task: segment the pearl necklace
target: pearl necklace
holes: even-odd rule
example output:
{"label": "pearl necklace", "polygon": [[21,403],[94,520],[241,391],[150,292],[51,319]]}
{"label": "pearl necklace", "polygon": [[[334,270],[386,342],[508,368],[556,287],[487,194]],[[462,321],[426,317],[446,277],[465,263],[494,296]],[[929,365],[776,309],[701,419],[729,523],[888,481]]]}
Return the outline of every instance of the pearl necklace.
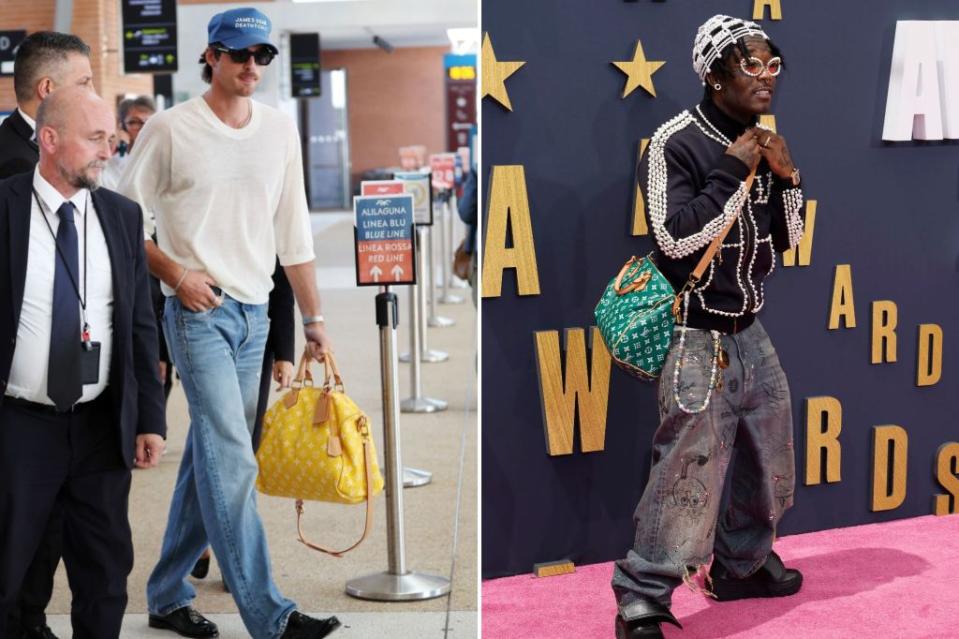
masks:
{"label": "pearl necklace", "polygon": [[719,139],[717,140],[728,147],[732,144],[732,141],[728,138],[716,127],[708,120],[701,110],[699,104],[695,108],[698,114],[703,121]]}

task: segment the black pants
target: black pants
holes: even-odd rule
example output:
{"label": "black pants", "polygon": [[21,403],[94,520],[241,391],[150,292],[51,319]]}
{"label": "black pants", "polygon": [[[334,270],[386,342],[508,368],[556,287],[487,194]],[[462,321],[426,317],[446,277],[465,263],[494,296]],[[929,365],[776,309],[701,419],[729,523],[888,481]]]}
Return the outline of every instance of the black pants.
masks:
{"label": "black pants", "polygon": [[258,449],[262,433],[262,424],[265,413],[268,408],[267,404],[272,381],[272,373],[274,361],[272,354],[266,352],[264,359],[261,375],[261,381],[256,416],[252,438],[253,449],[255,453]]}
{"label": "black pants", "polygon": [[45,531],[40,538],[37,550],[23,580],[18,604],[10,612],[8,618],[7,633],[11,636],[16,637],[20,628],[41,626],[46,624],[45,610],[51,599],[54,585],[54,576],[61,558],[63,533],[63,519],[61,509],[54,503]]}
{"label": "black pants", "polygon": [[[54,503],[46,529],[41,538],[35,555],[24,577],[18,602],[9,613],[7,624],[7,634],[13,637],[18,637],[21,628],[38,627],[47,624],[45,611],[51,599],[54,587],[54,578],[62,555],[63,533],[63,519],[61,509]],[[167,399],[172,389],[173,373],[173,365],[167,361],[166,377],[163,381],[164,394]],[[161,352],[166,353],[164,344]]]}
{"label": "black pants", "polygon": [[0,638],[8,637],[7,616],[17,605],[26,574],[34,559],[42,537],[37,533],[46,529],[55,507],[62,513],[62,550],[73,597],[71,611],[74,638],[81,639],[118,638],[127,601],[126,582],[133,565],[132,539],[128,519],[128,500],[132,474],[122,458],[116,426],[106,392],[98,399],[81,406],[73,413],[59,414],[5,400],[0,409]]}

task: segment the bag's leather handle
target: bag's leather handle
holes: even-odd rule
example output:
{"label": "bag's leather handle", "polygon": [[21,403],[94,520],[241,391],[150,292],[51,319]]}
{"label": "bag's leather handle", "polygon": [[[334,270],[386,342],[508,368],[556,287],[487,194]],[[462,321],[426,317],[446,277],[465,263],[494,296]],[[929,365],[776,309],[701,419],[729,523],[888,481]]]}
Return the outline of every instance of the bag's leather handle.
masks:
{"label": "bag's leather handle", "polygon": [[[344,384],[332,352],[327,352],[324,357],[324,387],[328,389],[335,388],[342,391],[345,390]],[[313,377],[310,368],[310,363],[313,359],[308,350],[304,350],[299,362],[297,372],[292,381],[292,388],[297,389],[313,384]],[[331,378],[335,384],[330,384]]]}
{"label": "bag's leather handle", "polygon": [[[373,465],[372,454],[368,432],[363,436],[364,459],[365,463],[366,505],[365,525],[361,538],[350,546],[342,550],[334,550],[309,541],[304,533],[302,526],[302,516],[304,511],[303,500],[296,500],[298,540],[309,548],[337,557],[341,557],[346,553],[358,547],[369,535],[372,530],[373,522],[373,484],[372,471]],[[364,418],[362,427],[366,428],[366,423]]]}
{"label": "bag's leather handle", "polygon": [[292,388],[297,389],[301,388],[306,385],[306,382],[309,381],[309,385],[312,385],[313,379],[309,364],[311,359],[309,353],[305,350],[300,359],[296,375],[294,377],[291,384]]}
{"label": "bag's leather handle", "polygon": [[[692,291],[699,282],[731,229],[738,219],[739,211],[736,216],[723,230],[711,243],[703,255],[681,291],[677,294],[672,307],[674,318],[678,318],[680,306],[685,292]],[[756,173],[756,166],[754,166],[744,182],[747,199],[748,198]]]}
{"label": "bag's leather handle", "polygon": [[[324,388],[331,389],[336,388],[344,392],[345,388],[334,358],[332,352],[326,352],[324,359],[324,368],[325,372],[324,383]],[[331,373],[335,385],[330,385],[331,377]]]}
{"label": "bag's leather handle", "polygon": [[643,273],[633,281],[625,287],[622,286],[622,281],[632,265],[636,264],[638,269],[642,258],[638,259],[634,256],[624,264],[614,283],[614,291],[619,295],[623,295],[638,290],[642,290],[651,279],[652,273],[648,271]]}

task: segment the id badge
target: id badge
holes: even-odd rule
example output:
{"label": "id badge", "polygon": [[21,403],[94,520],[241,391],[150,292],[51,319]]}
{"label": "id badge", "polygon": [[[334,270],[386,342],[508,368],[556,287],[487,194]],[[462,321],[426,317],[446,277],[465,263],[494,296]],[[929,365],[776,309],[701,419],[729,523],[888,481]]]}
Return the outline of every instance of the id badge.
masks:
{"label": "id badge", "polygon": [[97,384],[99,380],[99,369],[101,349],[101,342],[83,342],[81,345],[80,363],[81,375],[81,383],[85,385],[92,384]]}

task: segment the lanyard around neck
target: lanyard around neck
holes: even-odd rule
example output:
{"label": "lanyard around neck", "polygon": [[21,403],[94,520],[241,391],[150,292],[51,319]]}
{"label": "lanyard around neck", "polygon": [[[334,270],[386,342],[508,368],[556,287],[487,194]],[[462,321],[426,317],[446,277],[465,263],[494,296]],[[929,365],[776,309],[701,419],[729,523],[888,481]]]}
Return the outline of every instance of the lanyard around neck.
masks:
{"label": "lanyard around neck", "polygon": [[33,195],[46,225],[53,239],[57,253],[65,268],[82,309],[83,323],[83,341],[89,341],[89,326],[86,320],[86,307],[88,260],[88,250],[87,237],[89,192],[84,200],[83,229],[84,262],[83,285],[83,292],[82,296],[76,279],[70,265],[56,240],[56,235],[47,217],[47,208],[41,200],[36,190],[33,188]]}

